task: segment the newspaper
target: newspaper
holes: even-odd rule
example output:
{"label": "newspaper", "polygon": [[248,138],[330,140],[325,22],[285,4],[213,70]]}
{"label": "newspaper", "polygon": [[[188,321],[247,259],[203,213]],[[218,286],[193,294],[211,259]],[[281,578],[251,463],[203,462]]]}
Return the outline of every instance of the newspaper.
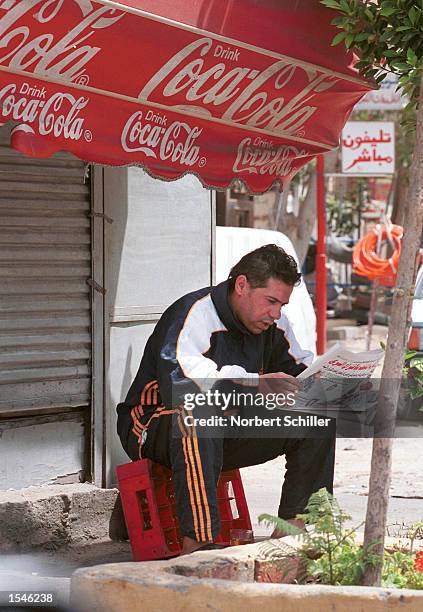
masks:
{"label": "newspaper", "polygon": [[343,344],[338,342],[323,355],[319,357],[305,370],[297,376],[297,380],[303,380],[312,376],[320,372],[321,377],[369,378],[374,372],[384,354],[383,349],[376,349],[364,352],[355,353],[346,349]]}
{"label": "newspaper", "polygon": [[381,348],[369,351],[356,353],[350,351],[341,343],[337,343],[324,354],[315,360],[312,365],[302,372],[297,378],[302,384],[296,399],[296,408],[301,410],[313,408],[322,408],[326,410],[365,411],[370,404],[377,399],[377,386],[369,381],[385,353]]}

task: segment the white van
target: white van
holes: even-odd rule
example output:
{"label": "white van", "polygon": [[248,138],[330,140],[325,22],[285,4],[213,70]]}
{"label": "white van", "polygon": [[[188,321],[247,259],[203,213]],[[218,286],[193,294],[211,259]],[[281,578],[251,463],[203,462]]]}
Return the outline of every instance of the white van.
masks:
{"label": "white van", "polygon": [[[289,254],[294,257],[298,265],[298,259],[293,245],[289,238],[281,232],[262,229],[216,226],[216,283],[221,282],[226,279],[232,266],[240,260],[243,255],[261,246],[268,244],[275,244],[281,247]],[[283,311],[289,320],[297,340],[302,349],[309,350],[316,356],[316,318],[312,302],[303,279],[299,286],[294,289],[288,305],[283,307]]]}

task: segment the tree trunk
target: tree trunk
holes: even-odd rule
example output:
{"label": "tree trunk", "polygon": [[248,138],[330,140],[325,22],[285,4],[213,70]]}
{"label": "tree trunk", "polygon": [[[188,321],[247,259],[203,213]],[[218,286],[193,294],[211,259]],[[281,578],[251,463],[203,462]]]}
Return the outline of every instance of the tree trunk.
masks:
{"label": "tree trunk", "polygon": [[[286,208],[289,186],[286,186],[281,199],[277,194],[275,202],[275,229],[282,232],[288,236],[294,244],[301,268],[305,260],[316,220],[317,177],[314,165],[308,172],[308,183],[307,192],[304,201],[300,206],[298,215],[286,212]],[[338,156],[338,148],[329,152],[325,153],[325,172],[335,172]]]}
{"label": "tree trunk", "polygon": [[300,264],[302,266],[305,260],[307,253],[310,240],[316,219],[316,195],[317,175],[314,168],[310,179],[307,194],[305,199],[300,209],[298,217],[297,238],[295,245]]}
{"label": "tree trunk", "polygon": [[[316,220],[317,208],[317,177],[316,170],[314,167],[310,180],[307,195],[304,204],[301,209],[298,220],[298,238],[296,248],[301,265],[303,264],[306,257],[310,240]],[[337,169],[337,163],[339,151],[335,149],[324,154],[325,173],[334,173]]]}
{"label": "tree trunk", "polygon": [[286,208],[288,192],[288,186],[281,195],[277,194],[275,204],[280,207],[275,216],[277,222],[276,229],[288,236],[293,243],[300,263],[300,268],[303,265],[307,252],[315,221],[316,180],[316,175],[314,167],[310,173],[308,188],[304,201],[300,206],[298,217],[293,213],[287,213]]}
{"label": "tree trunk", "polygon": [[[416,140],[410,172],[410,181],[406,200],[402,202],[403,216],[405,230],[402,242],[402,250],[394,292],[385,359],[377,408],[375,434],[373,445],[364,541],[364,546],[374,545],[372,552],[378,554],[382,563],[391,477],[392,447],[396,409],[403,364],[414,286],[417,260],[423,221],[423,75],[420,86],[420,97],[417,115]],[[377,567],[367,566],[362,584],[370,586],[380,586],[382,569],[381,564]]]}
{"label": "tree trunk", "polygon": [[313,173],[310,177],[310,182],[308,188],[307,194],[298,216],[298,236],[296,246],[297,254],[301,265],[303,265],[307,254],[308,248],[316,219],[316,193],[317,175],[314,169]]}
{"label": "tree trunk", "polygon": [[405,200],[407,196],[408,183],[408,179],[409,169],[403,166],[402,165],[399,169],[396,177],[394,195],[394,204],[392,214],[392,223],[399,225],[403,225],[404,219],[403,220],[404,212],[402,205]]}

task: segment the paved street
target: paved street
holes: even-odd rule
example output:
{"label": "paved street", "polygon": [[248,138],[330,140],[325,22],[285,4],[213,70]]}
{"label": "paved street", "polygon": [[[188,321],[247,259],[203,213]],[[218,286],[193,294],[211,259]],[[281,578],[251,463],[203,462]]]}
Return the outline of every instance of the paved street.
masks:
{"label": "paved street", "polygon": [[[399,528],[392,526],[396,523],[400,525],[405,521],[408,525],[423,520],[423,437],[419,438],[404,438],[394,440],[392,479],[388,522],[391,526],[390,531],[393,535]],[[353,517],[352,525],[359,525],[365,518],[371,458],[372,440],[344,438],[337,440],[337,445],[334,494],[345,511]],[[251,515],[254,522],[254,530],[259,535],[269,534],[270,529],[257,524],[257,516],[262,513],[277,514],[281,485],[285,468],[285,458],[279,458],[265,464],[243,469],[242,473]],[[422,433],[423,423],[418,427]]]}

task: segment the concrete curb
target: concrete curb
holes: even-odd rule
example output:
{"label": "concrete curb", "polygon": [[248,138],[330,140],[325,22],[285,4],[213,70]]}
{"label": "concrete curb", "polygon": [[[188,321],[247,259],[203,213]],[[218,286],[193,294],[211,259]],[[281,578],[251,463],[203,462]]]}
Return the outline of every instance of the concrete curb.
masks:
{"label": "concrete curb", "polygon": [[302,586],[279,584],[254,583],[255,562],[260,552],[260,543],[217,552],[213,551],[201,552],[167,561],[112,564],[76,570],[71,579],[71,603],[81,612],[141,610],[145,612],[158,612],[168,608],[175,612],[207,612],[211,609],[220,612],[242,612],[248,611],[267,612],[328,612],[349,612],[353,611],[382,612],[400,610],[404,612],[420,612],[423,608],[423,591],[362,587],[339,587],[311,585]]}
{"label": "concrete curb", "polygon": [[0,552],[21,552],[37,549],[55,549],[61,547],[109,539],[125,539],[126,533],[118,489],[100,489],[90,484],[83,484],[53,485],[42,487],[31,487],[17,491],[0,491]]}

